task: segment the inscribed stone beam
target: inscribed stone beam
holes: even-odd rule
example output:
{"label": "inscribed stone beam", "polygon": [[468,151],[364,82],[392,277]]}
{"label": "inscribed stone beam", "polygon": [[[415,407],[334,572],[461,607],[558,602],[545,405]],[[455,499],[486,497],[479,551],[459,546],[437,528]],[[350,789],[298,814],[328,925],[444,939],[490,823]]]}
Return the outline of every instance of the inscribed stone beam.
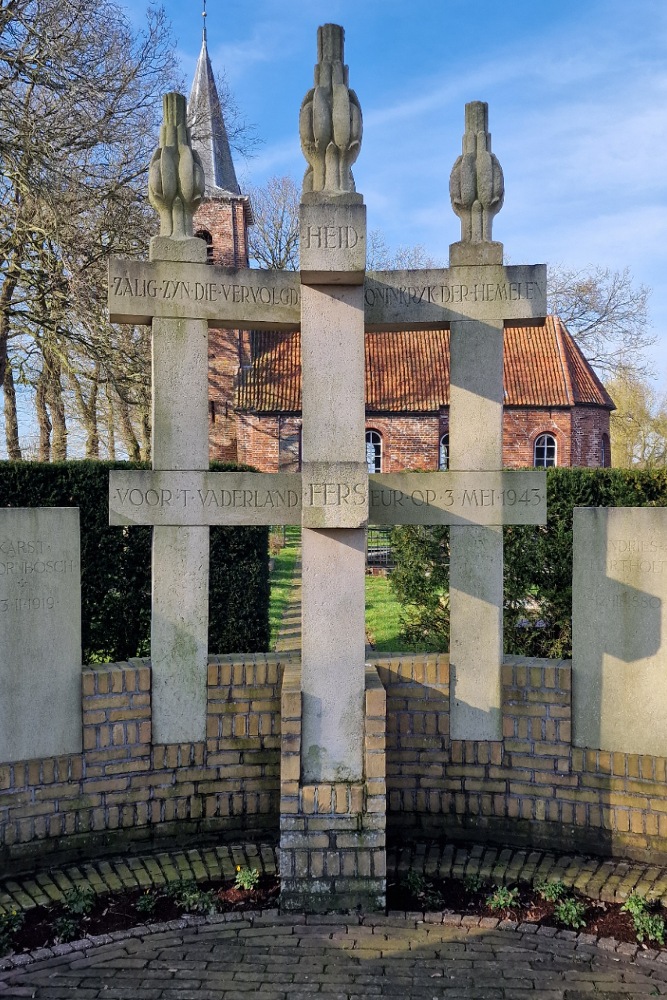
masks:
{"label": "inscribed stone beam", "polygon": [[283,330],[298,329],[300,322],[300,288],[298,274],[256,269],[231,269],[204,264],[161,261],[141,262],[111,258],[109,266],[109,309],[111,322],[150,324],[154,317],[203,319],[212,327],[224,322],[234,329],[262,329]]}
{"label": "inscribed stone beam", "polygon": [[537,265],[497,266],[455,266],[443,269],[369,272],[366,276],[364,291],[366,329],[382,331],[440,327],[458,320],[526,320],[542,318],[546,313],[546,265]]}
{"label": "inscribed stone beam", "polygon": [[[177,269],[160,261],[146,262],[112,259],[109,270],[109,306],[111,322],[150,324],[154,316],[206,319],[210,326],[224,324],[236,329],[296,330],[301,326],[299,274],[255,269],[230,269],[204,264],[180,263]],[[538,319],[546,314],[546,269],[544,265],[489,266],[458,266],[440,269],[368,272],[364,284],[364,329],[385,331],[439,327],[461,319],[501,318],[508,321]],[[334,273],[338,281],[347,276],[343,270]]]}
{"label": "inscribed stone beam", "polygon": [[[268,525],[301,524],[312,527],[317,521],[324,527],[362,527],[366,522],[377,525],[412,524],[471,525],[546,524],[546,472],[537,471],[401,473],[375,474],[368,477],[369,487],[347,475],[339,480],[327,475],[314,463],[317,475],[278,473],[116,470],[110,473],[109,502],[111,525]],[[330,464],[326,472],[340,470]]]}

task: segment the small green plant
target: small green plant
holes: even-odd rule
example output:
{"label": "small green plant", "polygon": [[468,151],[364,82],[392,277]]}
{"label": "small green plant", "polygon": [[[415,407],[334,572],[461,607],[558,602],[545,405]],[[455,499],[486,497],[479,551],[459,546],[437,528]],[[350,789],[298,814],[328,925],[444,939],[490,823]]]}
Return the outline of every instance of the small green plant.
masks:
{"label": "small green plant", "polygon": [[561,881],[556,881],[542,880],[535,883],[535,889],[541,898],[549,902],[556,902],[564,897],[567,891],[566,885]]}
{"label": "small green plant", "polygon": [[257,869],[239,865],[236,869],[235,889],[250,890],[256,888],[259,882],[260,874]]}
{"label": "small green plant", "polygon": [[480,874],[471,874],[464,876],[463,881],[464,888],[469,892],[474,893],[480,892],[485,887],[485,880]]}
{"label": "small green plant", "polygon": [[24,922],[24,914],[17,911],[11,911],[0,916],[0,955],[7,953],[11,948],[13,935],[20,930]]}
{"label": "small green plant", "polygon": [[136,906],[137,911],[148,916],[152,916],[155,911],[159,897],[159,896],[154,890],[148,889],[137,899]]}
{"label": "small green plant", "polygon": [[585,911],[585,905],[571,897],[566,897],[558,902],[555,907],[554,912],[557,921],[563,925],[572,929],[578,929],[585,926],[585,921],[583,918]]}
{"label": "small green plant", "polygon": [[490,909],[494,911],[505,910],[511,909],[518,901],[519,891],[516,887],[510,889],[506,886],[495,886],[493,892],[487,897],[486,902]]}
{"label": "small green plant", "polygon": [[621,909],[629,913],[632,919],[637,939],[640,943],[646,939],[664,945],[665,937],[665,922],[663,917],[656,913],[650,913],[649,903],[646,898],[634,892],[629,897]]}
{"label": "small green plant", "polygon": [[641,943],[646,939],[649,941],[654,941],[663,946],[665,942],[665,920],[658,914],[654,914],[645,911],[633,917],[633,921],[637,939]]}
{"label": "small green plant", "polygon": [[79,917],[85,917],[90,913],[93,907],[95,899],[95,892],[90,888],[85,888],[80,886],[76,886],[71,889],[66,891],[63,898],[63,905],[67,913],[75,915]]}
{"label": "small green plant", "polygon": [[427,881],[424,875],[413,869],[409,869],[407,873],[402,877],[401,882],[402,886],[408,890],[412,894],[416,896],[426,891]]}
{"label": "small green plant", "polygon": [[214,892],[201,890],[194,880],[183,880],[169,886],[165,893],[174,900],[176,906],[189,913],[208,914],[215,912],[217,908],[217,898]]}
{"label": "small green plant", "polygon": [[55,919],[53,923],[53,928],[55,935],[57,941],[64,942],[68,942],[76,938],[79,931],[79,920],[75,919],[72,915],[64,914]]}
{"label": "small green plant", "polygon": [[401,883],[411,894],[414,897],[420,901],[426,909],[438,909],[443,907],[445,902],[444,897],[424,875],[412,869],[410,869],[402,879]]}
{"label": "small green plant", "polygon": [[646,898],[637,893],[632,893],[621,908],[622,911],[629,913],[633,919],[638,916],[646,912],[648,908],[648,902]]}

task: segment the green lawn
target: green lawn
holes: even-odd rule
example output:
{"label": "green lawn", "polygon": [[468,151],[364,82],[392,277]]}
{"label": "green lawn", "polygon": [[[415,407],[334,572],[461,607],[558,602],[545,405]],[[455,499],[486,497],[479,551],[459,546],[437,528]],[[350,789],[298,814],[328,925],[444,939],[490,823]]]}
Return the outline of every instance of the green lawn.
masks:
{"label": "green lawn", "polygon": [[400,627],[400,615],[401,607],[389,584],[388,578],[384,576],[366,576],[366,627],[367,641],[371,643],[376,650],[386,652],[400,651],[404,644],[399,643]]}
{"label": "green lawn", "polygon": [[[406,651],[406,643],[400,640],[400,615],[401,607],[389,584],[388,578],[383,576],[366,576],[366,625],[367,639],[377,651],[384,652]],[[271,592],[270,608],[271,648],[274,647],[288,601],[300,544],[300,531],[298,527],[287,527],[285,531],[286,544],[276,552],[270,579]],[[426,651],[430,648],[425,645],[410,651]]]}
{"label": "green lawn", "polygon": [[[295,566],[300,550],[300,529],[296,526],[286,526],[285,531],[285,545],[275,552],[273,568],[270,575],[270,604],[269,609],[270,631],[270,648],[273,649],[281,626],[284,612],[288,603]],[[273,529],[276,534],[280,534],[280,529]]]}

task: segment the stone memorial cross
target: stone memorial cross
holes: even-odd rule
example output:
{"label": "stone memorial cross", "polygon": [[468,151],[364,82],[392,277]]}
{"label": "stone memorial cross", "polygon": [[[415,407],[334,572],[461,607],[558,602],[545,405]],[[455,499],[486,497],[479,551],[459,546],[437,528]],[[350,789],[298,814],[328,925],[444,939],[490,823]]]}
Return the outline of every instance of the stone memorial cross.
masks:
{"label": "stone memorial cross", "polygon": [[[208,528],[212,524],[301,524],[303,528],[302,649],[302,781],[359,781],[363,778],[364,612],[365,530],[367,524],[451,524],[452,656],[453,669],[452,736],[471,739],[500,739],[500,666],[502,651],[502,524],[545,522],[546,508],[544,473],[502,471],[502,320],[535,319],[545,314],[545,267],[502,265],[502,245],[491,241],[491,219],[502,203],[502,173],[489,148],[485,104],[467,105],[463,155],[452,172],[452,202],[462,221],[462,241],[451,248],[450,269],[365,273],[366,221],[362,197],[356,192],[350,168],[360,152],[362,115],[343,62],[343,29],[330,24],[319,29],[315,85],[305,97],[300,114],[300,139],[307,162],[300,212],[301,273],[231,269],[206,264],[206,244],[192,237],[191,217],[203,189],[200,164],[189,146],[183,97],[167,94],[160,144],[150,168],[150,199],[160,212],[161,235],[151,241],[150,262],[111,261],[108,304],[112,321],[153,324],[153,471],[110,473],[110,523],[154,525],[152,639],[154,739],[158,742],[201,740],[205,734]],[[303,381],[303,466],[301,474],[208,473],[207,410],[207,326],[241,329],[301,330]],[[368,475],[365,457],[364,329],[397,330],[449,326],[452,331],[451,396],[452,472]]]}

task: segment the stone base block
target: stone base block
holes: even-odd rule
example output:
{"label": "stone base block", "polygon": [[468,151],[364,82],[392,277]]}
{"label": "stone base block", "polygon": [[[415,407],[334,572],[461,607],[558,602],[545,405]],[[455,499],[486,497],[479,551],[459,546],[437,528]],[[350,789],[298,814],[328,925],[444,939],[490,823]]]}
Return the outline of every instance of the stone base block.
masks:
{"label": "stone base block", "polygon": [[281,909],[286,912],[304,912],[318,914],[356,910],[366,913],[380,911],[386,909],[386,878],[376,879],[342,879],[335,880],[333,887],[329,880],[289,880],[283,879],[281,883]]}
{"label": "stone base block", "polygon": [[305,784],[301,778],[301,713],[300,664],[292,663],[285,668],[282,693],[280,850],[281,906],[283,910],[315,913],[336,912],[359,909],[369,913],[386,906],[386,780],[385,775],[386,697],[375,668],[367,665],[365,686],[364,781]]}

